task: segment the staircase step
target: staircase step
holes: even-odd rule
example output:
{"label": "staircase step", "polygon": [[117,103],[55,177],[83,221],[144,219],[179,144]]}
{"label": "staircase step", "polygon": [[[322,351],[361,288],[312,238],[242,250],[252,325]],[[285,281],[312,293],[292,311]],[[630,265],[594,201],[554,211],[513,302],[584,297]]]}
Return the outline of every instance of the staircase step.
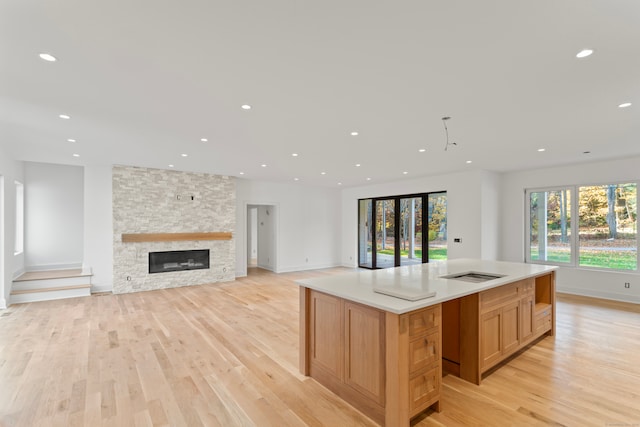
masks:
{"label": "staircase step", "polygon": [[86,288],[90,290],[91,286],[90,284],[83,284],[79,285],[73,285],[54,287],[44,288],[11,290],[11,295],[15,295],[31,293],[45,292],[60,291],[76,289],[81,289]]}
{"label": "staircase step", "polygon": [[82,285],[74,285],[53,287],[36,289],[12,290],[11,295],[11,304],[15,304],[33,302],[44,301],[68,298],[91,296],[91,284],[84,284]]}
{"label": "staircase step", "polygon": [[88,269],[75,269],[53,270],[33,271],[25,272],[17,278],[12,281],[14,282],[33,281],[42,280],[46,280],[68,278],[83,277],[92,276],[91,269],[87,268]]}

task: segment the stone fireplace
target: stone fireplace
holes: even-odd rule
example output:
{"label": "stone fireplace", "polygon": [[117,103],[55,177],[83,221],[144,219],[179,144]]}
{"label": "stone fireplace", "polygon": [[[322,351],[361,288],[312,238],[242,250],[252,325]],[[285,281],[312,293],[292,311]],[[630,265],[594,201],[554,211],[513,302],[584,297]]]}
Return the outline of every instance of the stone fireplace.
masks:
{"label": "stone fireplace", "polygon": [[[113,228],[114,232],[113,255],[113,293],[123,293],[231,281],[235,279],[235,242],[233,236],[236,212],[234,178],[208,174],[119,166],[114,166],[112,172],[113,196]],[[150,271],[151,254],[207,251],[206,260],[208,268],[204,267],[204,259],[189,256],[181,260],[164,260],[162,274]],[[165,239],[131,240],[122,236],[164,235]],[[206,237],[218,233],[228,235],[224,240]]]}

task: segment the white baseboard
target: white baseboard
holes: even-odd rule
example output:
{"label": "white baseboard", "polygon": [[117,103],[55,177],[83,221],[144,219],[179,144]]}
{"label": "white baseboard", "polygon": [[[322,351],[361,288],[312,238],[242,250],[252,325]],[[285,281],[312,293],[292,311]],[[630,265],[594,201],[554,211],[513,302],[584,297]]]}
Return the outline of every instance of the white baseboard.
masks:
{"label": "white baseboard", "polygon": [[306,264],[298,266],[290,266],[281,268],[274,272],[278,273],[283,273],[301,271],[314,270],[332,268],[339,267],[343,266],[339,263],[332,263],[328,264],[318,264],[312,265]]}
{"label": "white baseboard", "polygon": [[113,286],[111,285],[98,285],[92,284],[91,287],[91,293],[99,293],[112,292],[113,290]]}
{"label": "white baseboard", "polygon": [[245,271],[237,271],[236,269],[235,276],[236,278],[243,277],[247,277],[247,272]]}
{"label": "white baseboard", "polygon": [[0,309],[6,309],[7,307],[6,300],[4,298],[0,298]]}
{"label": "white baseboard", "polygon": [[574,288],[561,286],[557,286],[557,292],[575,295],[591,297],[611,300],[623,302],[628,302],[640,304],[640,296],[636,295],[630,295],[615,293],[601,291],[588,289]]}
{"label": "white baseboard", "polygon": [[25,273],[25,269],[24,268],[20,268],[20,269],[14,272],[12,280],[14,280],[21,276],[21,275]]}

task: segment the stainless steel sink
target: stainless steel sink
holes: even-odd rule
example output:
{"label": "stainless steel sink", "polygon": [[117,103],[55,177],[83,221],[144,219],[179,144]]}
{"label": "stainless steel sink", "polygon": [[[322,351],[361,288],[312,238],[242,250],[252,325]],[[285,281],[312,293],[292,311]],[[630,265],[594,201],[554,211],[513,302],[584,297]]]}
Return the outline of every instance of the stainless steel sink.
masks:
{"label": "stainless steel sink", "polygon": [[480,283],[504,277],[504,275],[495,274],[491,273],[478,272],[470,271],[472,272],[457,273],[444,276],[441,276],[441,278],[456,280],[474,283]]}

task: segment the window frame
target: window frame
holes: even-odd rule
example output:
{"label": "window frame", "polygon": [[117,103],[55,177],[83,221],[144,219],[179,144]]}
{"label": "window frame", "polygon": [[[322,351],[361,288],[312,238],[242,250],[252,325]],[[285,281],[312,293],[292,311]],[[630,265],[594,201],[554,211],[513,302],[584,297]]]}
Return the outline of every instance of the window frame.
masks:
{"label": "window frame", "polygon": [[[553,186],[525,188],[525,194],[524,207],[525,213],[524,229],[525,263],[552,265],[564,267],[610,272],[636,273],[640,272],[640,234],[638,228],[638,224],[639,220],[637,216],[638,202],[640,198],[637,191],[640,187],[640,180],[615,180],[596,183],[589,183]],[[621,185],[624,184],[636,184],[636,268],[632,270],[626,269],[598,267],[584,265],[580,265],[579,224],[580,188],[585,187],[592,187],[614,185]],[[538,192],[552,192],[566,189],[571,191],[571,204],[570,211],[571,215],[570,234],[570,241],[571,255],[569,264],[555,261],[531,260],[531,244],[530,237],[531,215],[530,194]]]}

